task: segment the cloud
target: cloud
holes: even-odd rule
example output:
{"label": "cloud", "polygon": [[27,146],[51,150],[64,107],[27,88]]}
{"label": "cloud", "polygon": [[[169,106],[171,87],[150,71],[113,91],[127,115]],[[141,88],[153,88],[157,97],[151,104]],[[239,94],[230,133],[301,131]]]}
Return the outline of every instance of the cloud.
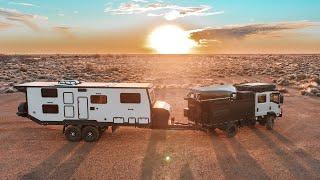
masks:
{"label": "cloud", "polygon": [[132,0],[133,2],[140,3],[148,3],[148,1],[146,0]]}
{"label": "cloud", "polygon": [[287,30],[292,30],[301,29],[313,26],[314,25],[313,23],[304,21],[305,22],[289,22],[285,23],[269,24],[257,24],[245,25],[227,26],[220,28],[210,28],[194,30],[190,31],[190,37],[198,42],[212,40],[229,40],[240,39],[255,35],[267,35],[269,34]]}
{"label": "cloud", "polygon": [[24,24],[34,30],[37,31],[40,29],[36,23],[34,22],[37,20],[44,21],[48,20],[48,18],[44,16],[42,16],[31,14],[22,13],[18,11],[17,10],[0,8],[0,16],[5,17],[7,20],[20,22]]}
{"label": "cloud", "polygon": [[[147,16],[156,16],[163,17],[167,20],[175,20],[179,18],[190,16],[208,16],[220,14],[225,13],[222,11],[211,11],[211,7],[206,5],[202,5],[197,7],[190,7],[174,5],[166,4],[162,2],[148,3],[147,5],[147,1],[142,4],[137,2],[137,0],[136,1],[133,2],[121,3],[119,7],[117,8],[113,8],[109,6],[109,7],[105,8],[105,12],[118,15],[121,14],[139,14],[148,13]],[[141,2],[141,0],[138,0],[139,1]]]}
{"label": "cloud", "polygon": [[59,33],[64,36],[71,39],[75,38],[75,37],[71,30],[72,29],[71,27],[63,26],[56,26],[58,27],[53,27],[53,30],[57,32],[58,33]]}
{"label": "cloud", "polygon": [[12,24],[7,23],[3,22],[0,22],[0,30],[5,29],[6,29],[12,26]]}
{"label": "cloud", "polygon": [[9,4],[19,5],[23,6],[34,7],[40,7],[38,6],[30,3],[16,2],[10,1]]}

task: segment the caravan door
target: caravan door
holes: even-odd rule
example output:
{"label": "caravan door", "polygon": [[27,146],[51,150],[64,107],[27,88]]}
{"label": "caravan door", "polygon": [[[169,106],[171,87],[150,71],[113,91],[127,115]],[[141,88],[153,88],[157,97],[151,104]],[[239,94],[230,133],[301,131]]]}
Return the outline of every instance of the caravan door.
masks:
{"label": "caravan door", "polygon": [[86,97],[78,97],[78,118],[81,119],[88,119],[88,98]]}

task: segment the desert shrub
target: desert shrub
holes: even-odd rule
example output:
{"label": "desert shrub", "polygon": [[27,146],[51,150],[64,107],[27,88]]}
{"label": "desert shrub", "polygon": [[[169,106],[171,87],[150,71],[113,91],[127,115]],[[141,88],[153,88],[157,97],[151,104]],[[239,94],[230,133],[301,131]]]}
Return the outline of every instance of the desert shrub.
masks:
{"label": "desert shrub", "polygon": [[90,63],[87,63],[84,70],[87,72],[93,72],[95,69],[94,65]]}

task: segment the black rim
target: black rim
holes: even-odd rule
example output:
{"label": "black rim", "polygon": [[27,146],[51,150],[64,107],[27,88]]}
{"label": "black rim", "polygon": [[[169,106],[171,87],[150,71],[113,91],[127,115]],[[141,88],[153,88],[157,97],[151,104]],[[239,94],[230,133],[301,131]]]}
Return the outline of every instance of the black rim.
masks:
{"label": "black rim", "polygon": [[229,126],[228,133],[230,135],[231,135],[235,134],[236,130],[236,127],[235,126],[231,126],[230,128]]}
{"label": "black rim", "polygon": [[74,140],[78,139],[80,136],[79,137],[79,132],[75,129],[70,129],[68,133],[68,137],[69,139]]}

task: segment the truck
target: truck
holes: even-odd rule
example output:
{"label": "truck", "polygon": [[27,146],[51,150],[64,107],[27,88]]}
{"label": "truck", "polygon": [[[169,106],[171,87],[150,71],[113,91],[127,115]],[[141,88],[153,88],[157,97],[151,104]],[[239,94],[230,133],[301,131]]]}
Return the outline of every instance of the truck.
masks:
{"label": "truck", "polygon": [[265,127],[269,130],[273,130],[275,121],[278,117],[282,117],[282,111],[281,107],[284,99],[282,94],[277,90],[275,85],[267,83],[242,83],[244,84],[229,85],[211,86],[191,88],[185,99],[188,103],[188,107],[184,109],[184,114],[188,119],[190,121],[195,123],[195,125],[204,128],[213,130],[217,128],[224,131],[227,137],[231,137],[235,136],[239,129],[239,127],[246,126],[254,126],[257,122]]}
{"label": "truck", "polygon": [[67,140],[72,141],[78,141],[82,140],[89,142],[97,141],[103,132],[110,127],[114,130],[121,126],[145,127],[162,129],[167,128],[171,111],[171,106],[166,102],[156,100],[153,85],[150,83],[110,83],[88,82],[82,82],[75,80],[62,80],[58,82],[31,82],[18,85],[14,87],[25,94],[25,101],[19,105],[17,115],[28,118],[41,125],[63,125],[63,132]]}

